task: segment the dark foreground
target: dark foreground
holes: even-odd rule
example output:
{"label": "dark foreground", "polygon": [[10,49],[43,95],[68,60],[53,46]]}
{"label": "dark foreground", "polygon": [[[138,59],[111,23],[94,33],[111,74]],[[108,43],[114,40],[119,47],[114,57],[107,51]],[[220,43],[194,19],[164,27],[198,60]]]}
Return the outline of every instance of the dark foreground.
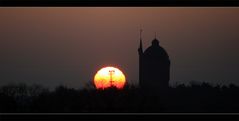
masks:
{"label": "dark foreground", "polygon": [[221,112],[226,113],[239,112],[239,97],[238,99],[239,91],[239,87],[233,85],[227,86],[218,86],[214,87],[206,83],[203,83],[199,85],[193,85],[189,87],[183,86],[185,85],[180,85],[175,88],[169,88],[162,91],[157,90],[155,91],[146,91],[134,86],[126,86],[123,90],[118,90],[114,88],[104,90],[86,89],[76,90],[78,89],[73,89],[62,86],[57,87],[55,90],[51,91],[43,87],[38,85],[34,85],[28,86],[24,84],[12,85],[4,86],[0,88],[0,113],[18,113],[20,112],[31,113],[98,113],[106,112],[129,113],[163,113],[194,113],[192,112],[201,113],[216,113]]}

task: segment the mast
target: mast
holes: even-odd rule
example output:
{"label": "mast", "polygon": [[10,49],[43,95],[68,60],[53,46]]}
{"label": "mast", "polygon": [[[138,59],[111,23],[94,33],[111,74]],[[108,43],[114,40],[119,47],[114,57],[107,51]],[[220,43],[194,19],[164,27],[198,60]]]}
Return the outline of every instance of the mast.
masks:
{"label": "mast", "polygon": [[143,80],[142,78],[143,74],[142,76],[143,72],[142,74],[143,68],[143,52],[142,37],[142,31],[143,31],[140,27],[140,42],[138,50],[139,58],[139,83],[141,87],[142,85],[142,80]]}
{"label": "mast", "polygon": [[109,70],[110,76],[110,86],[112,86],[113,80],[112,81],[112,76],[115,71],[113,70]]}
{"label": "mast", "polygon": [[138,50],[140,55],[143,53],[143,49],[142,40],[142,31],[144,30],[140,29],[140,42]]}

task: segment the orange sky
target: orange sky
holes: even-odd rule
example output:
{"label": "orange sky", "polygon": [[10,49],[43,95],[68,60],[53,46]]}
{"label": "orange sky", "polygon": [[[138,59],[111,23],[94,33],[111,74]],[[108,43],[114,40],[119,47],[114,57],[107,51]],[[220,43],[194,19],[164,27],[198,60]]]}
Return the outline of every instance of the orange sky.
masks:
{"label": "orange sky", "polygon": [[126,75],[127,79],[132,83],[137,83],[138,77],[138,57],[137,50],[139,42],[139,27],[142,26],[143,30],[143,45],[144,49],[149,46],[154,38],[154,33],[157,32],[157,36],[160,40],[160,45],[165,48],[169,55],[171,60],[171,82],[173,83],[182,81],[187,82],[191,80],[199,80],[220,83],[229,83],[231,82],[239,84],[238,77],[239,57],[238,53],[239,27],[239,8],[185,8],[181,7],[177,8],[142,7],[124,8],[99,7],[93,8],[89,7],[63,8],[58,7],[50,8],[21,8],[0,8],[0,58],[0,70],[2,74],[0,85],[8,83],[17,82],[38,83],[51,86],[62,84],[73,87],[81,87],[91,80],[98,69],[106,65],[116,65],[121,68]]}

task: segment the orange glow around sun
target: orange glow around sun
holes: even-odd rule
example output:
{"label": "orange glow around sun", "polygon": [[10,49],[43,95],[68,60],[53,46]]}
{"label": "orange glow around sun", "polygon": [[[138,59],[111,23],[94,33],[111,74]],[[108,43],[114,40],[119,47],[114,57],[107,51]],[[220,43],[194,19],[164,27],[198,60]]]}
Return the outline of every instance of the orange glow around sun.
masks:
{"label": "orange glow around sun", "polygon": [[119,89],[122,89],[124,87],[126,80],[126,79],[123,73],[118,68],[112,67],[105,67],[101,69],[95,74],[94,79],[94,83],[97,89],[103,89],[111,87],[115,87]]}

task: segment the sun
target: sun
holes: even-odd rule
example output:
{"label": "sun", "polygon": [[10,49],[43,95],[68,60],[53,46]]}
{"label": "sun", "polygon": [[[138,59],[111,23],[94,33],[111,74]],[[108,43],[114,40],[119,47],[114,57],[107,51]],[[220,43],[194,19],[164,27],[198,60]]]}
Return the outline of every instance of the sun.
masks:
{"label": "sun", "polygon": [[102,68],[95,74],[94,79],[94,83],[97,89],[103,89],[111,87],[116,87],[118,89],[122,89],[124,86],[126,82],[126,80],[125,76],[122,71],[117,68],[113,67],[106,67]]}

